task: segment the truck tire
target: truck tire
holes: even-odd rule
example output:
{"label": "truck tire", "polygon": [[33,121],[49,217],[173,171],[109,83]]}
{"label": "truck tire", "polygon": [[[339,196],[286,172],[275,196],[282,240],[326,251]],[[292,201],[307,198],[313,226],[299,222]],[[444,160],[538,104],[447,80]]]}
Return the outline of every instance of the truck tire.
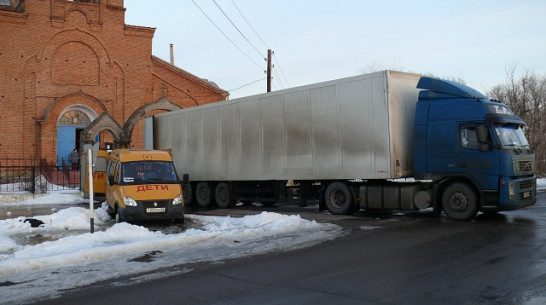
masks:
{"label": "truck tire", "polygon": [[326,206],[329,211],[333,214],[337,215],[350,214],[353,210],[353,197],[351,192],[349,188],[345,183],[336,181],[328,185],[325,191],[324,197]]}
{"label": "truck tire", "polygon": [[195,197],[198,204],[202,207],[208,207],[211,203],[213,194],[211,185],[207,182],[199,182],[196,187],[195,192]]}
{"label": "truck tire", "polygon": [[185,205],[190,205],[192,202],[193,196],[193,192],[191,184],[187,183],[189,184],[182,184],[182,191]]}
{"label": "truck tire", "polygon": [[219,208],[229,208],[233,206],[233,198],[229,184],[225,182],[221,182],[216,185],[215,195],[216,203]]}
{"label": "truck tire", "polygon": [[449,218],[456,220],[468,220],[473,218],[478,213],[478,203],[477,196],[472,187],[464,183],[457,182],[448,186],[443,193],[442,198],[442,209]]}

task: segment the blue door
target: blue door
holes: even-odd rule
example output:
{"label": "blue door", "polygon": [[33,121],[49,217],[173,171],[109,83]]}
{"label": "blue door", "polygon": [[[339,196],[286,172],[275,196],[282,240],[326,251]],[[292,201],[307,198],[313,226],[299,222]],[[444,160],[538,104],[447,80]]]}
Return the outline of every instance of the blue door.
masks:
{"label": "blue door", "polygon": [[[71,109],[62,114],[58,121],[57,130],[57,166],[62,166],[63,161],[70,166],[69,155],[75,147],[79,149],[79,132],[88,126],[91,122],[88,116],[80,110],[76,109]],[[99,143],[99,135],[97,134],[95,141]]]}
{"label": "blue door", "polygon": [[57,126],[57,166],[62,166],[63,159],[66,164],[70,165],[69,159],[69,155],[75,147],[76,143],[76,126]]}

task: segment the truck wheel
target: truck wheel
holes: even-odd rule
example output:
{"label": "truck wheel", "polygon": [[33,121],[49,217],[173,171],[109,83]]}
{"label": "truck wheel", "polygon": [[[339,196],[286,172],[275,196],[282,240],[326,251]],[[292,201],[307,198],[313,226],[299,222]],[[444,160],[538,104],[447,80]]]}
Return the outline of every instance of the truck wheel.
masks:
{"label": "truck wheel", "polygon": [[229,184],[224,182],[220,182],[222,183],[218,183],[216,187],[215,194],[216,203],[219,208],[230,208],[233,204],[234,203]]}
{"label": "truck wheel", "polygon": [[468,220],[472,218],[477,214],[478,208],[478,203],[476,194],[471,187],[464,183],[453,183],[443,192],[442,199],[442,207],[445,213],[449,218],[457,220]]}
{"label": "truck wheel", "polygon": [[192,199],[193,193],[191,185],[189,183],[187,184],[182,184],[182,191],[185,205],[188,205],[192,203]]}
{"label": "truck wheel", "polygon": [[212,197],[212,193],[211,186],[208,182],[199,182],[196,187],[195,191],[196,191],[195,197],[198,204],[202,207],[206,207],[210,205]]}
{"label": "truck wheel", "polygon": [[326,206],[329,211],[333,214],[337,215],[348,214],[352,211],[353,207],[353,197],[348,186],[342,182],[333,182],[326,188],[324,197]]}

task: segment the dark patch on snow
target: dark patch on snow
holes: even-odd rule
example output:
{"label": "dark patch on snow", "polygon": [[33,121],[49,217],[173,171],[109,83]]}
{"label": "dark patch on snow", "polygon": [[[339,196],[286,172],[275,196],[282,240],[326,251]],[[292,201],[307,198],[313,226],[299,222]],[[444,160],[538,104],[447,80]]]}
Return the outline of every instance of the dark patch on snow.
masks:
{"label": "dark patch on snow", "polygon": [[30,223],[31,227],[38,227],[44,224],[44,222],[40,220],[31,218],[28,218],[24,220],[25,224],[26,222]]}
{"label": "dark patch on snow", "polygon": [[128,260],[128,262],[147,262],[145,263],[151,262],[155,259],[157,254],[160,254],[164,252],[157,250],[155,251],[153,251],[146,253],[142,256],[138,257]]}

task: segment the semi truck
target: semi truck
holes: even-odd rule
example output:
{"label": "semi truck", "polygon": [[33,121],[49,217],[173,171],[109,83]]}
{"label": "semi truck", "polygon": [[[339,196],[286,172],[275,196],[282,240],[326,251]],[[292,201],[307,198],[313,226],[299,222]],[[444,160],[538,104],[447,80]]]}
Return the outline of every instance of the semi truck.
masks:
{"label": "semi truck", "polygon": [[489,213],[526,207],[536,202],[536,182],[534,156],[524,135],[525,123],[505,104],[489,99],[478,91],[459,83],[405,72],[382,71],[324,82],[154,115],[144,120],[144,142],[147,149],[171,149],[175,166],[190,182],[183,185],[186,202],[195,202],[204,207],[214,204],[222,208],[228,208],[238,201],[245,203],[257,200],[265,204],[272,204],[291,194],[296,186],[301,199],[318,199],[320,209],[327,209],[334,214],[348,214],[361,209],[369,211],[431,209],[435,213],[443,212],[450,218],[460,220],[472,219],[479,211]]}

